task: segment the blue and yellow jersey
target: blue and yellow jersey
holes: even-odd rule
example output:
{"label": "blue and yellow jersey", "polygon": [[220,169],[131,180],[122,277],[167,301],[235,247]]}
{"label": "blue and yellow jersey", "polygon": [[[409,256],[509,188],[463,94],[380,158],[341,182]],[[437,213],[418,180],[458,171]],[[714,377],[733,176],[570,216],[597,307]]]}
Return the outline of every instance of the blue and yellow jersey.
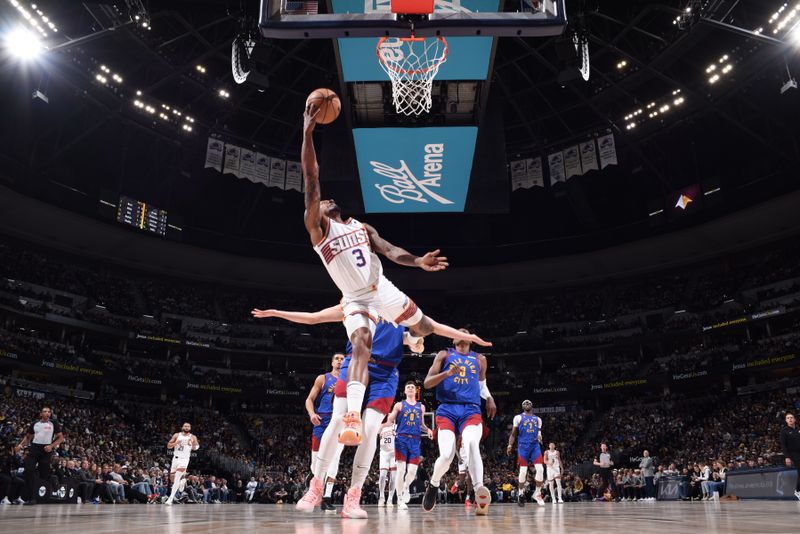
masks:
{"label": "blue and yellow jersey", "polygon": [[481,404],[479,379],[480,375],[480,363],[477,354],[473,351],[465,355],[450,348],[442,368],[442,372],[452,365],[458,367],[458,372],[442,381],[436,388],[437,400],[441,403],[466,404]]}

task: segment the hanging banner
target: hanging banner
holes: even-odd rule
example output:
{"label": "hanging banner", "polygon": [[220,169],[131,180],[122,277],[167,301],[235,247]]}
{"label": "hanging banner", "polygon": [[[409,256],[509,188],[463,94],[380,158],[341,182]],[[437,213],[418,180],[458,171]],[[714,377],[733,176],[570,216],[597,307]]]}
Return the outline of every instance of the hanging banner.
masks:
{"label": "hanging banner", "polygon": [[526,165],[526,160],[518,160],[510,162],[510,167],[512,187],[512,191],[515,191],[519,189],[525,189],[529,188]]}
{"label": "hanging banner", "polygon": [[593,140],[582,143],[579,145],[582,169],[584,174],[591,170],[599,170],[596,149],[594,140]]}
{"label": "hanging banner", "polygon": [[224,173],[231,173],[238,177],[239,176],[240,162],[241,148],[233,145],[227,145],[225,150]]}
{"label": "hanging banner", "polygon": [[579,176],[583,174],[579,153],[579,149],[578,145],[567,148],[564,152],[564,160],[566,172],[566,178],[568,179],[574,176]]}
{"label": "hanging banner", "polygon": [[544,183],[542,163],[542,157],[538,157],[536,158],[531,158],[526,160],[526,167],[528,183],[529,183],[531,187],[544,187]]}
{"label": "hanging banner", "polygon": [[261,153],[257,153],[255,168],[255,177],[256,181],[261,183],[266,186],[269,184],[269,180],[271,161],[270,157]]}
{"label": "hanging banner", "polygon": [[255,153],[250,150],[241,148],[240,161],[239,178],[246,179],[254,183],[258,180],[256,179],[255,160]]}
{"label": "hanging banner", "polygon": [[268,185],[271,187],[276,187],[281,189],[285,189],[285,183],[286,161],[281,159],[273,158],[271,162],[269,181]]}
{"label": "hanging banner", "polygon": [[209,136],[208,140],[206,158],[204,168],[212,168],[220,172],[222,171],[224,148],[224,143],[220,140]]}
{"label": "hanging banner", "polygon": [[614,137],[612,133],[599,138],[598,143],[601,169],[603,169],[610,165],[617,165],[618,163]]}
{"label": "hanging banner", "polygon": [[550,171],[550,180],[551,186],[558,182],[565,182],[566,180],[564,165],[563,152],[557,152],[548,156],[548,159]]}
{"label": "hanging banner", "polygon": [[301,163],[288,160],[286,170],[286,183],[285,190],[295,190],[302,193],[302,187],[303,185]]}

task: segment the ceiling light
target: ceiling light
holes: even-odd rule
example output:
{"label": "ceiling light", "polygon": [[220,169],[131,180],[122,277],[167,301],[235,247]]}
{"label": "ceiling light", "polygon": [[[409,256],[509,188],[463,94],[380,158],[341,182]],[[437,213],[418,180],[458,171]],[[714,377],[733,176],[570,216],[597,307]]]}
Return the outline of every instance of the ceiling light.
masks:
{"label": "ceiling light", "polygon": [[42,50],[42,44],[39,38],[29,30],[19,27],[8,34],[5,38],[5,45],[12,55],[24,60],[29,60],[34,58],[40,54]]}

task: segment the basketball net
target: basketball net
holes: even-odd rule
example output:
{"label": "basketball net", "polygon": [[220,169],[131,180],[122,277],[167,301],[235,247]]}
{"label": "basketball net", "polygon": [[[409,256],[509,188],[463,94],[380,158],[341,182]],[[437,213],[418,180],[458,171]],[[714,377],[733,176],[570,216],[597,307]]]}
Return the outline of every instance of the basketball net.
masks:
{"label": "basketball net", "polygon": [[446,60],[448,53],[448,45],[444,37],[426,38],[417,38],[413,36],[409,38],[394,38],[384,37],[379,40],[376,50],[379,63],[391,80],[393,101],[397,113],[411,116],[429,112],[432,105],[432,85],[440,67]]}

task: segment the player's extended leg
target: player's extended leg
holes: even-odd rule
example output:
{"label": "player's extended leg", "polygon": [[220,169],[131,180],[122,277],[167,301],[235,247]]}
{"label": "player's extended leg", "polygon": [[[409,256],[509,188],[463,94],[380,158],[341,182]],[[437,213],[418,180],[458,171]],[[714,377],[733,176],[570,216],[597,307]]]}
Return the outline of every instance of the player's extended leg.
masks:
{"label": "player's extended leg", "polygon": [[389,471],[389,486],[387,500],[387,508],[392,506],[393,497],[396,492],[396,486],[397,474],[396,467],[392,467]]}
{"label": "player's extended leg", "polygon": [[399,482],[397,485],[398,499],[398,509],[407,509],[404,499],[404,478],[407,466],[404,456],[402,460],[398,458],[396,461],[396,468],[397,466],[396,476]]}
{"label": "player's extended leg", "polygon": [[416,478],[418,468],[418,464],[414,463],[408,463],[407,466],[405,475],[402,482],[403,486],[402,489],[404,500],[409,493],[411,485]]}
{"label": "player's extended leg", "polygon": [[360,500],[362,488],[368,474],[370,466],[374,458],[377,445],[377,439],[385,414],[373,408],[366,408],[364,416],[364,438],[356,451],[354,458],[351,485],[347,493],[341,515],[346,518],[361,519],[367,519],[368,515],[360,506]]}
{"label": "player's extended leg", "polygon": [[326,474],[327,480],[326,478],[325,490],[321,507],[323,511],[336,511],[331,501],[333,488],[335,484],[340,462],[340,456],[345,446],[337,442],[337,447],[335,451],[334,456],[329,465]]}
{"label": "player's extended leg", "polygon": [[534,498],[539,506],[544,506],[545,504],[541,494],[544,479],[543,472],[544,471],[542,463],[538,463],[534,462],[535,472],[535,483],[536,487],[534,495]]}
{"label": "player's extended leg", "polygon": [[181,479],[185,474],[186,468],[177,468],[172,474],[173,482],[170,495],[165,503],[167,505],[172,505],[179,486]]}
{"label": "player's extended leg", "polygon": [[[375,325],[369,318],[360,313],[355,313],[348,316],[345,321],[348,333],[352,331],[349,336],[353,350],[347,374],[347,412],[344,417],[344,427],[339,436],[339,443],[350,446],[356,446],[361,443],[362,435],[361,409],[363,404],[366,388],[369,381],[368,364],[372,348],[372,337]],[[355,324],[360,326],[354,328]]]}
{"label": "player's extended leg", "polygon": [[387,469],[382,468],[379,470],[378,495],[378,506],[386,506],[386,494],[385,492],[390,476],[388,467]]}
{"label": "player's extended leg", "polygon": [[467,462],[470,475],[475,492],[475,503],[476,507],[475,511],[477,515],[486,515],[488,512],[488,507],[491,502],[491,492],[484,486],[483,469],[483,463],[480,451],[480,443],[483,433],[483,424],[470,424],[462,429],[462,440],[467,451]]}
{"label": "player's extended leg", "polygon": [[524,489],[527,478],[528,469],[528,465],[522,465],[522,461],[520,461],[520,464],[518,480],[518,506],[524,506],[525,502],[524,493]]}
{"label": "player's extended leg", "polygon": [[553,505],[557,502],[555,490],[555,483],[554,479],[553,479],[548,476],[547,483],[549,492],[551,496],[551,501]]}
{"label": "player's extended leg", "polygon": [[450,429],[444,428],[439,424],[437,418],[437,425],[439,425],[437,441],[439,449],[439,456],[435,463],[429,486],[423,498],[423,509],[430,512],[434,509],[438,495],[438,490],[442,476],[448,471],[454,457],[456,440],[455,433]]}
{"label": "player's extended leg", "polygon": [[340,448],[337,437],[343,425],[343,416],[346,412],[347,402],[344,397],[335,397],[333,404],[333,411],[330,423],[322,436],[316,462],[314,475],[305,494],[296,505],[296,510],[309,512],[322,503],[323,495],[327,473],[334,458],[338,458],[337,451]]}

